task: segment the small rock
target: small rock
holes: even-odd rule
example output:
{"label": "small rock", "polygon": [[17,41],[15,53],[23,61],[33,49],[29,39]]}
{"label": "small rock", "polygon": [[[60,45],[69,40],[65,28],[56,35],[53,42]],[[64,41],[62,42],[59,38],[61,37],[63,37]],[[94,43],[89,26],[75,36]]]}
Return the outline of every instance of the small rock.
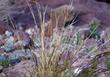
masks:
{"label": "small rock", "polygon": [[11,71],[13,72],[9,71],[11,72],[6,73],[6,77],[25,77],[25,75],[21,72],[15,71]]}
{"label": "small rock", "polygon": [[11,36],[10,37],[6,39],[6,42],[3,48],[4,48],[5,52],[9,52],[13,50],[14,48],[14,38],[15,37]]}
{"label": "small rock", "polygon": [[0,21],[0,35],[3,35],[4,34],[6,30],[10,30],[9,26],[8,26],[2,21]]}
{"label": "small rock", "polygon": [[6,77],[31,77],[31,73],[35,67],[35,66],[34,62],[30,61],[24,61],[20,62],[20,63],[16,65],[11,68],[9,68],[9,71],[6,71]]}
{"label": "small rock", "polygon": [[0,74],[3,70],[3,66],[0,66]]}
{"label": "small rock", "polygon": [[5,77],[7,76],[3,73],[0,73],[0,77]]}
{"label": "small rock", "polygon": [[10,31],[6,31],[5,33],[6,37],[5,41],[3,38],[3,41],[0,42],[4,44],[1,48],[4,49],[5,52],[9,52],[13,50],[14,48],[14,40],[13,33]]}
{"label": "small rock", "polygon": [[0,55],[0,62],[5,61],[6,60],[6,56],[2,55]]}
{"label": "small rock", "polygon": [[107,77],[109,76],[105,76],[107,75],[103,72],[99,73],[98,73],[96,77]]}
{"label": "small rock", "polygon": [[20,62],[22,60],[18,59],[13,59],[11,60],[10,61],[11,65],[14,65]]}
{"label": "small rock", "polygon": [[22,47],[27,48],[30,46],[31,39],[30,38],[29,34],[25,32],[21,31],[16,31],[14,35],[15,40],[17,40],[14,46],[15,46],[16,50],[17,49],[21,47],[22,49]]}

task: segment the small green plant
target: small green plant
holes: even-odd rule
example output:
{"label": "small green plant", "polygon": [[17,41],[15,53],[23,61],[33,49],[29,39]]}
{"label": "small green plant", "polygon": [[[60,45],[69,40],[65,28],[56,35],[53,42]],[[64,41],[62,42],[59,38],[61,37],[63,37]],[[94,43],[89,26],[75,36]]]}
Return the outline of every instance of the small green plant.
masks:
{"label": "small green plant", "polygon": [[100,34],[99,36],[97,29],[100,25],[100,22],[98,21],[93,21],[91,25],[90,26],[90,33],[91,35],[90,36],[95,39],[99,39],[100,38]]}
{"label": "small green plant", "polygon": [[85,77],[93,77],[93,73],[91,69],[90,71],[87,71],[87,76]]}
{"label": "small green plant", "polygon": [[75,77],[75,76],[71,70],[67,70],[69,71],[66,71],[64,77]]}
{"label": "small green plant", "polygon": [[76,42],[78,45],[82,43],[82,39],[80,33],[77,33],[77,40],[76,41],[78,42]]}
{"label": "small green plant", "polygon": [[82,73],[78,76],[81,77],[93,77],[93,70],[92,69],[88,69],[86,70],[84,70],[86,71]]}
{"label": "small green plant", "polygon": [[5,68],[7,68],[11,66],[11,64],[10,60],[6,60],[1,62],[0,61],[0,65],[1,65]]}
{"label": "small green plant", "polygon": [[93,63],[93,69],[97,69],[98,61],[96,59]]}
{"label": "small green plant", "polygon": [[107,69],[110,70],[110,60],[108,60],[106,64],[107,65]]}
{"label": "small green plant", "polygon": [[98,69],[97,68],[98,61],[96,60],[95,60],[91,63],[93,64],[92,67],[91,67],[87,69],[83,72],[79,74],[79,77],[93,77],[94,70]]}

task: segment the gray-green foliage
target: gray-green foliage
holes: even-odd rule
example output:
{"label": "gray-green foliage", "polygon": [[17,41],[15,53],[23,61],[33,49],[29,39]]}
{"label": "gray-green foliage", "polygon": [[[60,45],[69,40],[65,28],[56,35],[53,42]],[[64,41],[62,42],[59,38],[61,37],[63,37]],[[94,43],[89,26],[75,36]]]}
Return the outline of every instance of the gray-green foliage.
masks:
{"label": "gray-green foliage", "polygon": [[71,38],[67,36],[62,37],[62,43],[69,44],[73,45],[72,44],[74,43],[78,45],[82,43],[82,39],[80,33],[76,33],[76,36],[74,36]]}

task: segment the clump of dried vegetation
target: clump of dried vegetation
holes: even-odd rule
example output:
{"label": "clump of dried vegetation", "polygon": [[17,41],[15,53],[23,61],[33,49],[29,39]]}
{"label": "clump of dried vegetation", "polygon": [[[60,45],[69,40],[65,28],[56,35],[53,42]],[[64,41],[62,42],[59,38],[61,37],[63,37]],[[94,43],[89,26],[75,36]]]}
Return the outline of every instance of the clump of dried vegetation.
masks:
{"label": "clump of dried vegetation", "polygon": [[[63,26],[61,30],[58,30],[59,28],[58,24],[59,22],[58,18],[56,16],[56,23],[54,23],[54,25],[51,24],[53,23],[49,24],[49,26],[52,25],[50,26],[55,26],[57,27],[48,28],[53,30],[50,30],[53,32],[49,34],[53,34],[49,37],[46,37],[45,34],[46,30],[45,32],[45,17],[46,9],[48,8],[43,8],[45,9],[42,15],[40,10],[38,10],[40,18],[40,22],[41,20],[40,24],[41,28],[40,35],[40,40],[41,46],[38,61],[36,68],[34,71],[33,77],[73,77],[74,75],[71,67],[72,65],[72,61],[75,54],[73,51],[73,53],[69,51],[66,52],[65,50],[66,48],[66,43],[64,42],[68,42],[68,43],[70,42],[67,36],[63,35],[65,34],[63,28]],[[65,49],[64,50],[63,45],[65,45]],[[68,13],[68,11],[65,11],[65,13]],[[31,12],[32,14],[32,10],[31,8]],[[67,38],[67,39],[65,38],[66,36]],[[68,50],[68,47],[67,48]]]}
{"label": "clump of dried vegetation", "polygon": [[[60,15],[54,14],[54,19],[51,20],[51,24],[50,22],[49,25],[50,26],[47,30],[51,30],[48,32],[52,35],[48,37],[46,37],[46,27],[48,26],[48,23],[46,26],[45,22],[45,16],[47,8],[48,7],[44,7],[45,11],[44,9],[43,14],[40,10],[38,6],[38,10],[40,22],[40,32],[39,37],[35,36],[39,39],[40,39],[40,43],[41,47],[38,49],[40,49],[39,53],[39,57],[37,57],[37,63],[36,67],[33,72],[32,75],[32,77],[76,77],[76,75],[80,73],[83,69],[81,71],[80,69],[75,72],[74,73],[75,68],[71,66],[73,65],[71,64],[75,63],[79,58],[78,56],[81,52],[82,54],[85,49],[86,51],[85,42],[91,37],[92,37],[96,39],[97,42],[100,38],[99,37],[96,30],[98,26],[99,28],[100,23],[96,21],[96,22],[91,23],[92,27],[90,27],[90,34],[86,39],[82,39],[84,38],[80,33],[80,31],[84,31],[86,29],[78,29],[78,31],[75,27],[71,26],[74,24],[74,20],[76,19],[73,19],[73,21],[65,30],[64,26],[62,26],[66,20],[69,20],[64,16],[68,15],[68,10],[65,11],[64,14],[62,14],[60,18],[56,16],[59,16]],[[94,55],[94,53],[98,51],[99,47],[96,45],[94,45],[85,56],[82,56],[86,59],[87,57],[92,55],[97,56],[97,54]],[[30,4],[27,2],[28,7],[29,7],[31,12],[36,26],[37,26],[37,22],[36,22],[34,14]],[[93,72],[89,71],[89,74],[87,70],[88,77],[92,77],[92,73]],[[100,46],[102,46],[106,44],[109,40],[107,41]],[[62,16],[62,22],[59,20]],[[96,61],[95,61],[94,68],[97,63]],[[107,64],[108,66],[110,63],[109,61]],[[68,5],[70,8],[70,6],[73,7],[72,5]],[[7,16],[7,14],[3,15],[3,16]],[[4,17],[0,18],[0,19],[4,19]],[[6,5],[4,5],[5,7],[3,8],[6,8]],[[62,24],[59,25],[59,23],[62,23]],[[60,30],[59,31],[59,26],[60,26]],[[83,68],[81,65],[80,68]],[[6,2],[9,0],[5,0]],[[83,77],[85,76],[80,75]],[[55,18],[55,23],[54,21]],[[4,14],[4,10],[3,13]],[[8,13],[7,11],[6,13]],[[74,15],[73,13],[72,15]],[[76,18],[75,16],[74,18]]]}
{"label": "clump of dried vegetation", "polygon": [[[60,19],[56,13],[55,23],[53,19],[52,21],[49,25],[45,24],[45,16],[47,8],[45,6],[44,9],[45,9],[42,14],[38,7],[38,9],[40,21],[41,30],[40,31],[40,42],[41,46],[38,60],[36,68],[33,73],[33,77],[75,77],[82,71],[83,71],[84,66],[80,66],[78,70],[76,72],[74,67],[72,67],[72,64],[80,58],[78,57],[81,52],[82,54],[84,50],[86,50],[85,44],[90,37],[94,39],[95,39],[96,42],[100,40],[101,39],[99,34],[97,34],[97,29],[100,25],[100,22],[96,20],[92,22],[90,28],[89,27],[90,32],[89,36],[87,36],[84,40],[84,36],[80,34],[80,31],[85,31],[85,27],[84,29],[78,29],[78,31],[75,27],[71,26],[74,25],[76,17],[74,17],[73,21],[65,30],[64,26],[58,24],[61,23],[59,19]],[[98,48],[97,44],[95,44],[88,50],[90,51],[85,53],[88,53],[84,56],[82,57],[85,59],[92,56],[93,57],[97,56],[97,53],[95,52],[99,51],[99,46]],[[93,73],[91,70],[90,70],[86,72],[87,76],[86,74],[87,77],[92,77]],[[65,18],[63,21],[64,23],[66,20],[66,16],[65,14],[69,14],[68,13],[68,9],[67,11],[63,12],[65,13],[64,15],[62,12],[62,17],[63,15],[65,16],[61,18]],[[49,28],[50,32],[48,32],[52,35],[48,37],[45,36],[46,30],[48,31]],[[35,18],[33,12],[29,5],[29,7],[33,17],[34,20]],[[97,61],[93,62],[94,67],[97,67],[94,65],[97,65]],[[101,46],[105,45],[108,41],[104,42],[106,43],[101,44]],[[51,25],[51,27],[49,27],[47,30],[46,27],[44,26],[49,26]],[[81,74],[82,77],[86,76],[82,74]],[[74,6],[68,5],[70,8],[70,6],[72,7]],[[54,29],[52,26],[55,26]],[[59,31],[59,27],[60,25],[60,29]],[[87,65],[86,67],[88,67]],[[36,22],[35,23],[36,25]]]}

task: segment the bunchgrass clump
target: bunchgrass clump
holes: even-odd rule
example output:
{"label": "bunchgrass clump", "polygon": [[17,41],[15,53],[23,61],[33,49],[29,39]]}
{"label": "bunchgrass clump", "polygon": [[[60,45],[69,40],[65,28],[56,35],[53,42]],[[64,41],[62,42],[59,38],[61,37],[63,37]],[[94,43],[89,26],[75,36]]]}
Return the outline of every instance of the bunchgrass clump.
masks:
{"label": "bunchgrass clump", "polygon": [[[38,9],[39,13],[39,14],[41,22],[40,21],[41,26],[41,30],[40,37],[41,43],[40,54],[39,54],[40,56],[38,60],[38,65],[37,63],[36,70],[34,72],[34,77],[73,77],[73,73],[71,67],[71,62],[72,58],[71,60],[72,57],[70,57],[70,53],[68,51],[68,54],[65,54],[65,52],[61,50],[63,49],[61,49],[62,43],[62,33],[61,36],[58,32],[58,30],[56,26],[55,31],[53,34],[53,35],[48,39],[52,41],[48,42],[45,40],[46,38],[44,34],[46,33],[44,33],[45,31],[45,15],[46,9],[43,13],[43,16],[42,16],[40,11]],[[55,24],[57,25],[57,23]],[[47,45],[49,46],[46,46]]]}
{"label": "bunchgrass clump", "polygon": [[[95,21],[91,24],[90,29],[90,36],[85,39],[83,39],[81,34],[80,34],[79,30],[75,30],[74,32],[74,27],[67,30],[66,32],[62,26],[62,28],[59,32],[58,25],[57,27],[59,21],[56,18],[57,22],[55,24],[56,27],[53,29],[54,28],[50,28],[53,32],[51,36],[52,37],[47,38],[45,35],[45,17],[46,12],[47,8],[47,7],[43,9],[45,9],[42,13],[39,9],[40,8],[39,6],[38,11],[40,20],[40,41],[41,47],[39,47],[39,56],[37,60],[38,60],[36,68],[33,73],[33,77],[74,77],[78,75],[75,75],[74,70],[76,68],[72,67],[73,62],[74,63],[80,58],[78,57],[80,53],[84,53],[82,52],[86,49],[85,44],[86,42],[89,38],[91,36],[95,39],[99,38],[99,35],[97,33],[97,29],[100,25],[100,22]],[[85,59],[93,54],[98,51],[99,47],[95,44],[89,51],[86,56],[80,56],[83,57]],[[86,72],[86,76],[91,77],[92,77],[93,73],[93,71],[91,70],[87,70]],[[36,23],[37,25],[33,11],[30,5],[28,4],[29,7],[33,17],[36,26]],[[97,63],[98,62],[94,63],[94,68],[96,68],[97,64]],[[79,66],[79,69],[83,70],[83,66]],[[73,31],[72,33],[70,32],[69,34],[69,31]],[[72,24],[68,25],[71,26],[71,25]],[[105,44],[104,42],[103,46]],[[80,62],[83,63],[83,61]],[[85,76],[80,76],[83,77]],[[83,29],[82,30],[83,32]]]}

